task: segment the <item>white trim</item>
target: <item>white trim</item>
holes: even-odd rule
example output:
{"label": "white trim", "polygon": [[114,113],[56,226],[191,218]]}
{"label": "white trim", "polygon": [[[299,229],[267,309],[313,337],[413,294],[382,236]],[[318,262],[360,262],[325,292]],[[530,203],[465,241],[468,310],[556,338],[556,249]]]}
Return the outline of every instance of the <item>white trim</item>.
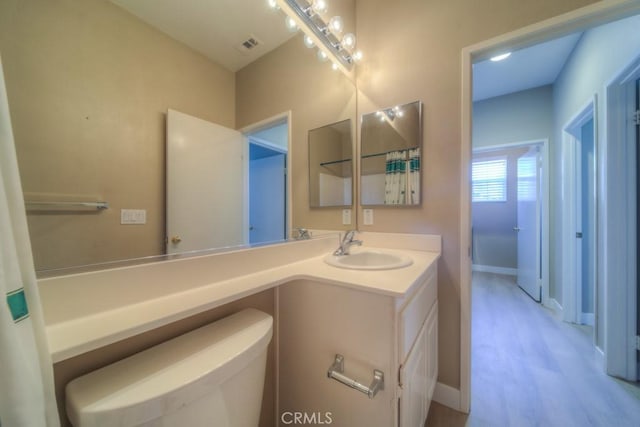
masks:
{"label": "white trim", "polygon": [[472,271],[507,275],[516,276],[518,271],[516,268],[511,268],[494,266],[484,265],[472,264]]}
{"label": "white trim", "polygon": [[542,42],[577,31],[582,31],[590,27],[608,22],[640,12],[640,3],[636,0],[610,0],[597,2],[576,10],[464,48],[461,52],[461,135],[460,158],[461,171],[460,194],[459,252],[460,262],[460,411],[469,412],[471,388],[470,380],[471,368],[471,308],[470,304],[471,276],[470,244],[471,238],[471,219],[469,170],[472,138],[471,129],[472,107],[472,60],[480,60],[488,58],[504,49],[514,50]]}
{"label": "white trim", "polygon": [[604,357],[606,373],[633,381],[637,381],[638,374],[637,355],[635,344],[637,313],[636,300],[637,287],[636,255],[637,251],[636,232],[636,146],[635,141],[627,141],[636,133],[632,123],[627,120],[627,113],[631,110],[635,110],[635,96],[630,87],[635,79],[640,78],[640,57],[636,57],[613,77],[605,86],[605,116],[606,124],[603,150],[606,154],[602,162],[602,173],[605,178],[603,186],[605,198],[602,202],[603,246],[603,266],[605,334],[604,345]]}
{"label": "white trim", "polygon": [[448,407],[457,411],[466,412],[460,407],[461,397],[460,390],[450,386],[443,383],[437,382],[435,388],[432,400],[440,404]]}
{"label": "white trim", "polygon": [[288,153],[288,147],[283,147],[261,138],[256,137],[252,135],[248,135],[249,143],[266,148],[270,150],[285,154]]}

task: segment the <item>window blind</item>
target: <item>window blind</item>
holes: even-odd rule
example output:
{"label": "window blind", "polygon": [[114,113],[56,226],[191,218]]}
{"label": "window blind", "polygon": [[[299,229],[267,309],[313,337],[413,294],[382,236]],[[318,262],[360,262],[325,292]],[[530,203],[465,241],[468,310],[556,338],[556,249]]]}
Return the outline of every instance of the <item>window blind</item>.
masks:
{"label": "window blind", "polygon": [[507,165],[506,158],[498,159],[480,161],[472,161],[472,202],[505,202],[507,199],[506,193]]}

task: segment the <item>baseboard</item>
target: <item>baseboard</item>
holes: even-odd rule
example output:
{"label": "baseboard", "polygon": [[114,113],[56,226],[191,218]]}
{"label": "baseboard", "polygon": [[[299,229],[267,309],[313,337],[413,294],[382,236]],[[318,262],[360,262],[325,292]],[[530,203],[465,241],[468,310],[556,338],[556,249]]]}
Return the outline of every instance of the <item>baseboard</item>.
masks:
{"label": "baseboard", "polygon": [[448,407],[457,411],[461,411],[460,406],[460,401],[461,397],[460,390],[439,382],[437,382],[435,388],[433,397],[433,401]]}
{"label": "baseboard", "polygon": [[589,325],[590,326],[594,326],[595,324],[595,314],[593,313],[581,313],[581,324]]}
{"label": "baseboard", "polygon": [[508,275],[517,276],[517,269],[511,268],[492,266],[485,265],[481,265],[474,264],[472,267],[472,271],[482,272],[486,272],[490,273]]}

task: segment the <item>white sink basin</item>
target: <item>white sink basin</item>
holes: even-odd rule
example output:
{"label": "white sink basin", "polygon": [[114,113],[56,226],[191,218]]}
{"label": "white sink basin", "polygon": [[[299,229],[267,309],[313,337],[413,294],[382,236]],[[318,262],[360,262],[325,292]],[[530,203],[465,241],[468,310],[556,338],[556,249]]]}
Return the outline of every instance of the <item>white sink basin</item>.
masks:
{"label": "white sink basin", "polygon": [[381,270],[396,269],[406,267],[412,264],[413,260],[407,256],[399,254],[386,252],[378,250],[365,249],[353,252],[349,255],[336,256],[334,255],[329,255],[324,258],[325,262],[330,265],[341,268],[363,270]]}

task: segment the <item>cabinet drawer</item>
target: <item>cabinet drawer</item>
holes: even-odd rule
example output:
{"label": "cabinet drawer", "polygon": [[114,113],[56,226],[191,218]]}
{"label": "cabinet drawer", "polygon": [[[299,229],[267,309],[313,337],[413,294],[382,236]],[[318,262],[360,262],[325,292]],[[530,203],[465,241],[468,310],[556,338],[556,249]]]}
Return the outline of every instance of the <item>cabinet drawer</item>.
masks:
{"label": "cabinet drawer", "polygon": [[425,280],[417,292],[400,311],[399,320],[398,340],[399,346],[399,360],[404,361],[412,346],[430,310],[437,298],[437,264],[430,267]]}

